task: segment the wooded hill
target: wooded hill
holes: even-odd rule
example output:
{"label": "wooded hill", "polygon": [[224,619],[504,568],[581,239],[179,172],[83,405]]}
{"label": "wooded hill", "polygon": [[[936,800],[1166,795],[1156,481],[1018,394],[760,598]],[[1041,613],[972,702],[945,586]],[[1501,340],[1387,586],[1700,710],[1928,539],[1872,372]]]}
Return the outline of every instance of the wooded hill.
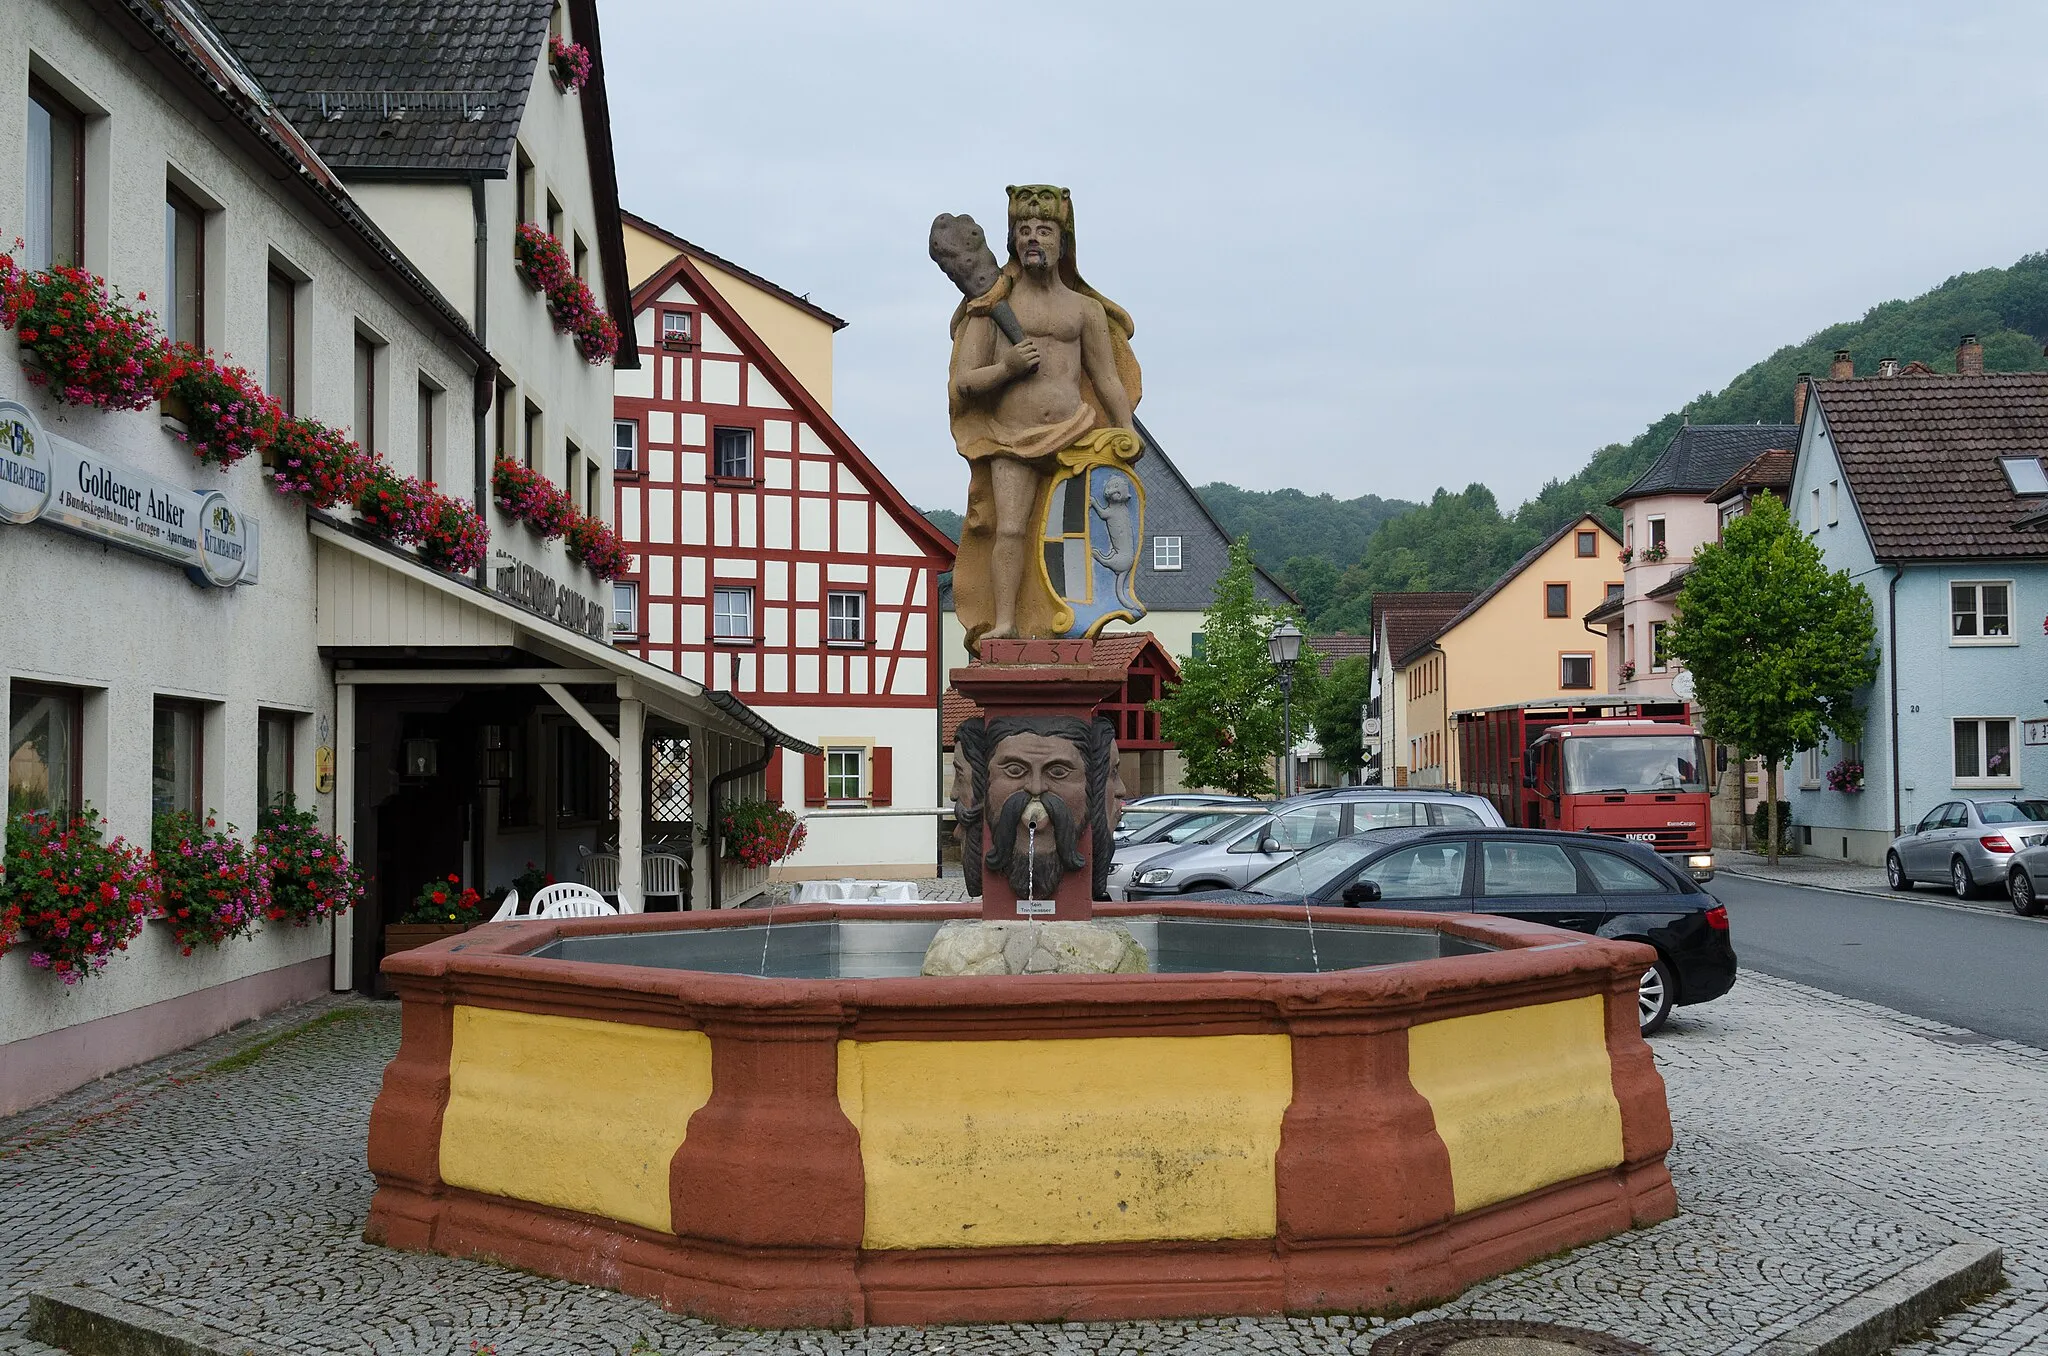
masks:
{"label": "wooded hill", "polygon": [[1604,446],[1573,477],[1547,483],[1534,499],[1504,513],[1489,488],[1475,483],[1458,492],[1440,488],[1429,503],[1403,513],[1404,504],[1368,495],[1347,502],[1293,490],[1249,491],[1218,482],[1199,490],[1231,533],[1248,535],[1261,564],[1279,573],[1301,598],[1315,630],[1364,631],[1373,592],[1483,588],[1548,533],[1587,510],[1598,511],[1619,529],[1618,514],[1605,506],[1660,454],[1682,423],[1790,423],[1793,384],[1801,370],[1825,379],[1835,350],[1850,349],[1858,376],[1872,376],[1882,358],[1924,362],[1939,372],[1953,372],[1955,346],[1965,332],[1980,336],[1987,371],[2034,371],[2048,366],[2041,352],[2048,339],[2048,254],[2033,254],[2008,267],[1957,275],[1919,298],[1881,303],[1857,321],[1838,323],[1747,368],[1718,393],[1704,393],[1656,422],[1632,441]]}

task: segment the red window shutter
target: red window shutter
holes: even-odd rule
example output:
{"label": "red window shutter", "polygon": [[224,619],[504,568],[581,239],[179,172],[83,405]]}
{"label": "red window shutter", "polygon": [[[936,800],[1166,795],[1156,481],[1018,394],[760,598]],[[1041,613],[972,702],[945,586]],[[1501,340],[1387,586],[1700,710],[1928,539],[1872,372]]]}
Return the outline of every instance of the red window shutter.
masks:
{"label": "red window shutter", "polygon": [[779,804],[782,800],[782,778],[783,748],[779,745],[770,749],[769,760],[764,771],[764,785],[765,799],[772,804]]}
{"label": "red window shutter", "polygon": [[811,807],[826,805],[825,758],[821,755],[805,755],[804,760],[804,804]]}
{"label": "red window shutter", "polygon": [[888,747],[877,747],[872,750],[870,770],[870,805],[876,807],[888,806],[892,803],[893,785],[893,750]]}

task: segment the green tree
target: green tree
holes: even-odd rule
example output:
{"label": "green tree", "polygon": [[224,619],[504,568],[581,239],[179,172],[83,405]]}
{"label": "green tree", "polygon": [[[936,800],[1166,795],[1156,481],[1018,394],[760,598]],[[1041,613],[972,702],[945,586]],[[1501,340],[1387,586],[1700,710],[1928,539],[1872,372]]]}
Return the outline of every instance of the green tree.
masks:
{"label": "green tree", "polygon": [[1318,628],[1335,598],[1339,577],[1339,568],[1322,555],[1292,556],[1281,572],[1280,579],[1300,601],[1308,624]]}
{"label": "green tree", "polygon": [[1879,664],[1870,596],[1843,571],[1828,571],[1817,545],[1799,529],[1778,499],[1765,493],[1726,528],[1722,542],[1699,547],[1678,600],[1676,621],[1667,638],[1670,651],[1692,672],[1708,735],[1765,760],[1770,821],[1767,847],[1774,866],[1778,856],[1778,766],[1796,753],[1819,745],[1829,731],[1846,743],[1860,738],[1864,721],[1855,694],[1875,681]]}
{"label": "green tree", "polygon": [[1365,656],[1354,656],[1336,662],[1318,685],[1313,706],[1305,709],[1326,763],[1340,773],[1357,775],[1366,764],[1361,720],[1370,694],[1371,668]]}
{"label": "green tree", "polygon": [[[1266,643],[1273,628],[1285,619],[1299,620],[1292,610],[1266,604],[1257,597],[1252,553],[1241,537],[1231,544],[1229,565],[1218,581],[1213,603],[1204,616],[1202,657],[1180,656],[1181,682],[1171,693],[1151,704],[1161,718],[1161,734],[1183,753],[1186,783],[1241,795],[1266,795],[1274,792],[1273,765],[1282,741],[1282,694]],[[1316,658],[1306,646],[1296,669],[1294,703],[1298,712],[1305,712],[1316,696]]]}

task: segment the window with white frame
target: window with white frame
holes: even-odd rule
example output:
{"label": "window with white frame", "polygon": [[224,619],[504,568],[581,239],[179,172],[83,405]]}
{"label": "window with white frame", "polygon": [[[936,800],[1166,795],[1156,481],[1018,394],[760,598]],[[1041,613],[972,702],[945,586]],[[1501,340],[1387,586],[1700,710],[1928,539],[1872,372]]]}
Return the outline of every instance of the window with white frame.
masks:
{"label": "window with white frame", "polygon": [[637,634],[638,594],[636,583],[614,582],[612,590],[612,631],[615,636],[632,636]]}
{"label": "window with white frame", "polygon": [[2048,473],[2040,457],[2008,457],[2000,459],[2002,467],[2015,494],[2023,496],[2048,495]]}
{"label": "window with white frame", "polygon": [[1559,686],[1564,689],[1583,689],[1590,690],[1593,686],[1593,657],[1589,654],[1568,654],[1560,656],[1560,671]]}
{"label": "window with white frame", "polygon": [[1182,569],[1182,538],[1176,536],[1157,536],[1153,538],[1154,555],[1153,568],[1159,571],[1176,571]]}
{"label": "window with white frame", "polygon": [[1650,625],[1651,649],[1651,671],[1656,672],[1665,672],[1670,666],[1670,660],[1668,644],[1668,623],[1661,621],[1653,621]]}
{"label": "window with white frame", "polygon": [[1647,519],[1650,541],[1650,547],[1653,551],[1667,546],[1666,519],[1661,516],[1652,516]]}
{"label": "window with white frame", "polygon": [[692,339],[692,316],[689,312],[667,311],[662,313],[662,327],[661,338],[664,345],[687,347]]}
{"label": "window with white frame", "polygon": [[633,472],[638,469],[637,461],[639,424],[634,419],[614,420],[614,470],[624,472]]}
{"label": "window with white frame", "polygon": [[2013,644],[2011,630],[2011,604],[2012,586],[2010,581],[1973,581],[1951,583],[1951,644]]}
{"label": "window with white frame", "polygon": [[835,591],[827,593],[826,624],[826,640],[832,644],[863,644],[867,639],[866,623],[867,596],[863,593],[851,591]]}
{"label": "window with white frame", "polygon": [[1801,789],[1819,789],[1823,783],[1825,762],[1827,748],[1825,742],[1804,751],[1803,757]]}
{"label": "window with white frame", "polygon": [[730,640],[752,639],[754,635],[754,590],[749,587],[737,588],[726,587],[715,589],[713,597],[713,635],[715,639]]}
{"label": "window with white frame", "polygon": [[715,477],[729,479],[752,479],[754,474],[754,431],[749,428],[715,428],[714,433],[714,452],[713,473]]}
{"label": "window with white frame", "polygon": [[1953,782],[1958,784],[2018,782],[2014,757],[2014,719],[2007,717],[1993,718],[1966,718],[1953,720]]}
{"label": "window with white frame", "polygon": [[829,801],[861,800],[865,797],[866,750],[862,748],[831,748],[826,751],[826,796]]}

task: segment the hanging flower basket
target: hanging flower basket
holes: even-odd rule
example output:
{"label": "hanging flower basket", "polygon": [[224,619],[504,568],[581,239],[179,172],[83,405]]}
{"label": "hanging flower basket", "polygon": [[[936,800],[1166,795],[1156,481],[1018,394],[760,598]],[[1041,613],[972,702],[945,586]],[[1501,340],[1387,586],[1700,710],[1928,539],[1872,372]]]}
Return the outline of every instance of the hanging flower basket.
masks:
{"label": "hanging flower basket", "polygon": [[200,462],[225,469],[271,445],[283,417],[281,409],[246,370],[217,362],[210,354],[185,344],[174,348],[164,379],[162,401],[166,411],[183,426],[180,435]]}
{"label": "hanging flower basket", "polygon": [[263,914],[267,920],[303,927],[346,912],[365,896],[365,884],[359,870],[350,863],[338,840],[319,831],[316,813],[299,809],[286,797],[280,804],[263,810],[258,843],[265,853],[269,871],[269,902]]}
{"label": "hanging flower basket", "polygon": [[551,73],[557,85],[567,93],[579,92],[587,83],[592,71],[592,60],[586,47],[558,36],[550,38],[548,51]]}
{"label": "hanging flower basket", "polygon": [[623,578],[629,569],[630,556],[610,526],[593,517],[579,515],[568,527],[565,534],[565,545],[570,556],[582,563],[600,578],[609,581]]}
{"label": "hanging flower basket", "polygon": [[149,868],[148,854],[119,838],[105,839],[102,821],[89,809],[65,823],[46,813],[24,813],[9,820],[6,827],[7,878],[0,885],[0,956],[13,947],[28,947],[30,966],[52,972],[70,986],[101,972],[112,953],[123,951],[140,930],[157,897],[157,884]]}
{"label": "hanging flower basket", "polygon": [[217,946],[224,941],[248,934],[270,905],[270,868],[264,848],[243,844],[209,815],[203,822],[188,812],[173,812],[157,815],[152,829],[152,863],[159,883],[161,916],[187,956],[200,944]]}
{"label": "hanging flower basket", "polygon": [[489,530],[482,517],[469,505],[448,496],[433,494],[425,531],[419,543],[422,561],[435,568],[458,574],[472,573],[484,563],[488,552]]}
{"label": "hanging flower basket", "polygon": [[784,806],[765,800],[735,802],[722,812],[720,822],[725,857],[755,868],[763,868],[792,855],[802,847],[808,827]]}
{"label": "hanging flower basket", "polygon": [[155,402],[172,361],[166,345],[154,327],[151,313],[126,306],[96,275],[64,265],[45,270],[22,270],[9,255],[0,271],[0,325],[14,330],[21,345],[25,375],[32,384],[48,387],[58,401],[107,410],[141,410]]}

